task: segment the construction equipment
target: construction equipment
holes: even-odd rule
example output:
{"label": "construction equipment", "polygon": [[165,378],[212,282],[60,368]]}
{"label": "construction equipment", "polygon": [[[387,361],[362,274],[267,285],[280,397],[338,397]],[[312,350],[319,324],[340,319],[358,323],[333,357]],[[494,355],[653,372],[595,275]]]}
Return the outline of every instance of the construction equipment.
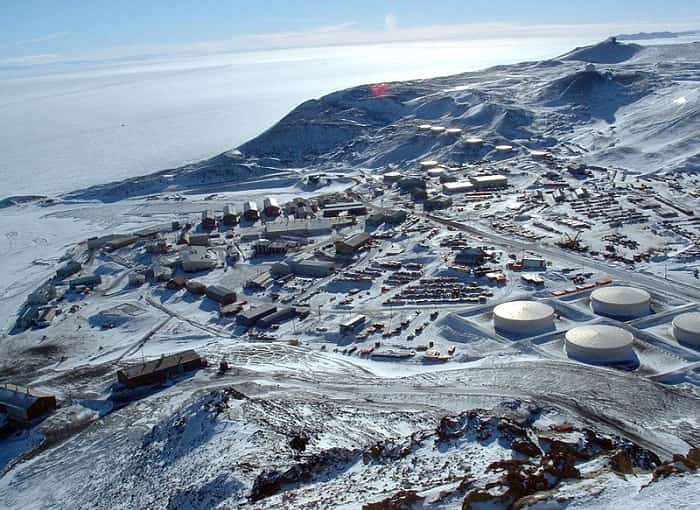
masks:
{"label": "construction equipment", "polygon": [[561,240],[556,243],[560,248],[568,249],[573,251],[586,252],[589,248],[585,244],[581,243],[580,239],[581,231],[577,231],[574,237],[570,236],[568,233],[564,232],[564,236]]}

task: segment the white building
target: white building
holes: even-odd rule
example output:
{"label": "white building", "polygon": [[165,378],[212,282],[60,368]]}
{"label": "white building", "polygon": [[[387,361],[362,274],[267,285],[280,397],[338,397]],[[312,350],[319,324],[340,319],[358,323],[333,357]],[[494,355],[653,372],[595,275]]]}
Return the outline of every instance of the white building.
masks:
{"label": "white building", "polygon": [[391,171],[384,174],[383,175],[383,179],[384,183],[388,183],[387,184],[396,182],[401,179],[404,175],[400,172],[396,171]]}
{"label": "white building", "polygon": [[219,260],[217,253],[204,247],[198,246],[190,246],[190,247],[183,249],[180,253],[181,262],[183,270],[187,272],[194,272],[212,270],[218,266]]}
{"label": "white building", "polygon": [[445,182],[443,185],[443,193],[463,193],[470,192],[474,191],[475,187],[471,182],[467,181],[459,181],[455,182]]}
{"label": "white building", "polygon": [[523,269],[530,270],[546,270],[546,260],[541,258],[523,257],[522,261],[522,265]]}
{"label": "white building", "polygon": [[259,218],[259,211],[256,202],[252,201],[246,201],[243,205],[243,214],[246,219],[250,221],[255,220]]}
{"label": "white building", "polygon": [[470,177],[471,182],[476,188],[481,189],[487,189],[503,187],[507,186],[507,177],[499,174],[490,175],[476,176]]}

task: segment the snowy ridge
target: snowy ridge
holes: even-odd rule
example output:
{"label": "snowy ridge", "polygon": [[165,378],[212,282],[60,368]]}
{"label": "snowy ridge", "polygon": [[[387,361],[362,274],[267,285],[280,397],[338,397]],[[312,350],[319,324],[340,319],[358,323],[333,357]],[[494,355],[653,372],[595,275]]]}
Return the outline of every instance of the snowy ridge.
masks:
{"label": "snowy ridge", "polygon": [[630,59],[645,49],[642,46],[631,43],[619,43],[613,37],[600,43],[590,46],[578,48],[560,57],[561,60],[574,60],[578,61],[602,64],[610,64],[619,63]]}
{"label": "snowy ridge", "polygon": [[[581,158],[591,164],[613,164],[647,172],[697,169],[700,144],[691,134],[698,114],[697,89],[692,81],[676,80],[686,72],[691,74],[700,55],[700,44],[675,45],[671,47],[643,47],[609,40],[589,47],[580,48],[552,61],[522,63],[442,78],[352,88],[303,103],[268,130],[235,150],[193,165],[70,193],[63,198],[109,201],[167,191],[185,191],[215,185],[231,186],[248,180],[275,177],[304,169],[334,172],[336,168],[369,167],[379,169],[407,165],[423,159],[447,157],[460,163],[480,159],[500,143],[513,142],[531,149],[552,147],[557,140],[573,142],[591,148]],[[423,136],[415,130],[422,121],[463,130],[463,135]],[[467,136],[479,136],[486,141],[481,145],[467,143]],[[583,62],[605,64],[606,68],[582,68]],[[664,61],[675,54],[681,57],[671,65]]]}

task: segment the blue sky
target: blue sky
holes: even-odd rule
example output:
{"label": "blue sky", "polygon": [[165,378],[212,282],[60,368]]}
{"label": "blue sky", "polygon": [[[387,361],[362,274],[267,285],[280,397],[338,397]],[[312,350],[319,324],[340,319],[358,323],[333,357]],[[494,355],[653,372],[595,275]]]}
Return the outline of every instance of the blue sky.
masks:
{"label": "blue sky", "polygon": [[700,28],[700,11],[695,0],[636,1],[594,0],[571,2],[564,0],[442,0],[434,2],[422,0],[386,1],[281,0],[243,1],[183,0],[79,1],[7,0],[0,9],[0,62],[34,62],[127,57],[133,55],[180,53],[203,53],[220,51],[448,38],[561,35],[588,32],[613,34],[622,31],[682,30]]}

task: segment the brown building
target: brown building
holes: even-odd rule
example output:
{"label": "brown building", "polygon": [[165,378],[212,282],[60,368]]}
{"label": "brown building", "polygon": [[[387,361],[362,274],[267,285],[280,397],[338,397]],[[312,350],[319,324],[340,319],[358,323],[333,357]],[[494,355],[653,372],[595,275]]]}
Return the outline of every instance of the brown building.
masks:
{"label": "brown building", "polygon": [[225,205],[223,211],[223,221],[224,225],[229,226],[235,226],[238,222],[238,215],[235,210],[235,208],[231,205]]}
{"label": "brown building", "polygon": [[0,386],[0,410],[8,415],[8,418],[14,421],[26,422],[51,412],[56,409],[56,400],[54,396],[24,387],[12,384],[4,384]]}
{"label": "brown building", "polygon": [[204,366],[205,362],[201,356],[193,350],[187,350],[182,352],[166,356],[135,366],[117,372],[118,381],[122,384],[130,388],[146,385],[161,383],[169,379],[177,376],[185,372],[195,370]]}
{"label": "brown building", "polygon": [[221,304],[227,305],[236,302],[236,294],[234,291],[222,286],[218,285],[211,285],[207,287],[206,294],[209,298]]}
{"label": "brown building", "polygon": [[216,228],[217,222],[215,214],[212,210],[206,210],[202,212],[202,218],[201,220],[202,228],[209,230]]}
{"label": "brown building", "polygon": [[245,310],[239,313],[237,317],[238,323],[244,326],[250,327],[256,324],[256,322],[266,316],[276,312],[277,308],[273,305],[263,305],[258,307]]}
{"label": "brown building", "polygon": [[265,198],[263,205],[265,214],[269,216],[277,216],[281,213],[281,209],[276,199],[272,197],[267,197],[269,198]]}

